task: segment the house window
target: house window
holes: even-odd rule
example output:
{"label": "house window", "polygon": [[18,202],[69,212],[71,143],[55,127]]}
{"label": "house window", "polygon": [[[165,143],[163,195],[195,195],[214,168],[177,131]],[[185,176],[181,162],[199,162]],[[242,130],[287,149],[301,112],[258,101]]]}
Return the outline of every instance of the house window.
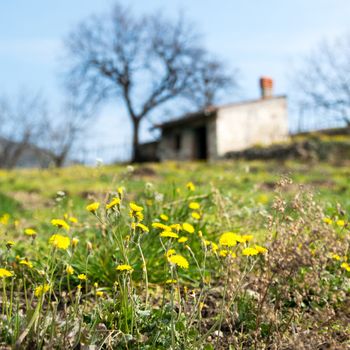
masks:
{"label": "house window", "polygon": [[175,148],[176,152],[179,152],[181,149],[181,140],[182,142],[181,134],[176,134],[175,137]]}

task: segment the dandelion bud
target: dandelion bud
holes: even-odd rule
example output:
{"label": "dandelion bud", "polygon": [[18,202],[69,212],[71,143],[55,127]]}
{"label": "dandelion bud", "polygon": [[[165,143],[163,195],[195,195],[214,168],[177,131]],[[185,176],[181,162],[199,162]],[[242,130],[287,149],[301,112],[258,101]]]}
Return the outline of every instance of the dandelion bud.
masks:
{"label": "dandelion bud", "polygon": [[15,243],[14,241],[8,241],[6,244],[7,249],[10,250]]}
{"label": "dandelion bud", "polygon": [[93,249],[92,243],[89,241],[87,243],[87,248],[90,253]]}
{"label": "dandelion bud", "polygon": [[79,242],[79,239],[75,237],[73,238],[72,239],[71,243],[73,248],[75,248]]}
{"label": "dandelion bud", "polygon": [[124,192],[124,188],[122,187],[118,187],[117,190],[119,196],[122,197],[123,197]]}

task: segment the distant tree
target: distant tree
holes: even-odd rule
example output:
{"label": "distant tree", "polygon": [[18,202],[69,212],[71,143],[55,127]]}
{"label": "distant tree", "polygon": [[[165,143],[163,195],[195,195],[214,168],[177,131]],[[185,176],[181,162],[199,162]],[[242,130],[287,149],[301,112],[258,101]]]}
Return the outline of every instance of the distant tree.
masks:
{"label": "distant tree", "polygon": [[323,41],[306,59],[301,69],[296,72],[296,82],[297,88],[300,94],[299,102],[302,109],[312,109],[338,122],[344,122],[350,127],[350,34],[331,42]]}
{"label": "distant tree", "polygon": [[237,79],[238,75],[238,71],[234,71],[228,76],[228,70],[224,63],[217,59],[211,58],[207,54],[207,57],[204,57],[196,63],[197,65],[192,79],[192,83],[187,92],[187,96],[195,106],[201,109],[211,106],[218,102],[221,93],[226,92],[229,90],[237,90],[239,87]]}
{"label": "distant tree", "polygon": [[47,150],[54,166],[61,167],[65,164],[73,149],[79,141],[85,129],[87,119],[73,103],[70,102],[65,104],[61,111],[55,114],[51,111],[42,121],[44,131],[37,143],[37,145],[46,150]]}
{"label": "distant tree", "polygon": [[207,51],[201,45],[198,35],[194,32],[192,24],[181,18],[176,21],[168,20],[159,14],[136,17],[129,8],[116,4],[108,15],[95,16],[83,22],[72,32],[67,41],[67,46],[71,64],[68,74],[69,88],[80,95],[79,102],[83,107],[95,105],[110,98],[120,98],[123,102],[133,126],[132,153],[132,158],[134,162],[139,160],[139,130],[141,121],[167,102],[182,98],[190,100],[198,105],[202,106],[214,103],[217,95],[235,80],[235,77],[228,77],[225,73],[222,65],[219,61],[211,59]]}
{"label": "distant tree", "polygon": [[85,119],[80,112],[75,110],[75,107],[71,104],[67,104],[62,111],[56,113],[49,109],[46,100],[39,94],[35,95],[27,92],[23,92],[18,95],[17,99],[11,99],[5,96],[0,96],[0,167],[7,168],[12,168],[17,166],[19,161],[25,152],[29,149],[40,156],[45,154],[45,158],[50,159],[53,165],[60,167],[64,165],[73,148],[82,132]]}
{"label": "distant tree", "polygon": [[19,94],[17,99],[11,100],[5,96],[0,96],[0,167],[9,168],[15,167],[26,149],[37,139],[43,130],[42,127],[42,122],[44,114],[44,99],[39,95],[31,95],[23,92]]}

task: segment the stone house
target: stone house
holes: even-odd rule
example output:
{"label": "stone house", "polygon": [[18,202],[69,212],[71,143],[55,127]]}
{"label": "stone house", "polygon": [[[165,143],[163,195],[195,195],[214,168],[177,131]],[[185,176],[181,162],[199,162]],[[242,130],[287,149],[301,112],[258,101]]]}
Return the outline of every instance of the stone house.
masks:
{"label": "stone house", "polygon": [[288,124],[287,101],[286,96],[273,96],[273,79],[264,77],[260,79],[261,98],[253,100],[218,106],[213,106],[197,112],[185,115],[180,118],[163,123],[156,126],[162,131],[157,150],[157,157],[161,160],[213,160],[221,158],[230,152],[240,151],[256,145],[266,145],[286,139],[288,135]]}

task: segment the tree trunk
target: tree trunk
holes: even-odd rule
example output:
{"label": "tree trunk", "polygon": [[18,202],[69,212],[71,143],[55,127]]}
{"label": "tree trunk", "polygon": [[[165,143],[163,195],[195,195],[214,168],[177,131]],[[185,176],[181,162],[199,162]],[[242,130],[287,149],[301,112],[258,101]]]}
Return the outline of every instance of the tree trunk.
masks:
{"label": "tree trunk", "polygon": [[53,159],[54,165],[56,168],[62,168],[64,164],[65,160],[65,156],[57,156],[59,157],[56,157]]}
{"label": "tree trunk", "polygon": [[134,118],[133,120],[132,118],[133,126],[133,133],[132,152],[132,156],[131,161],[132,163],[136,163],[142,161],[139,150],[140,150],[139,145],[139,131],[140,119],[136,118]]}

